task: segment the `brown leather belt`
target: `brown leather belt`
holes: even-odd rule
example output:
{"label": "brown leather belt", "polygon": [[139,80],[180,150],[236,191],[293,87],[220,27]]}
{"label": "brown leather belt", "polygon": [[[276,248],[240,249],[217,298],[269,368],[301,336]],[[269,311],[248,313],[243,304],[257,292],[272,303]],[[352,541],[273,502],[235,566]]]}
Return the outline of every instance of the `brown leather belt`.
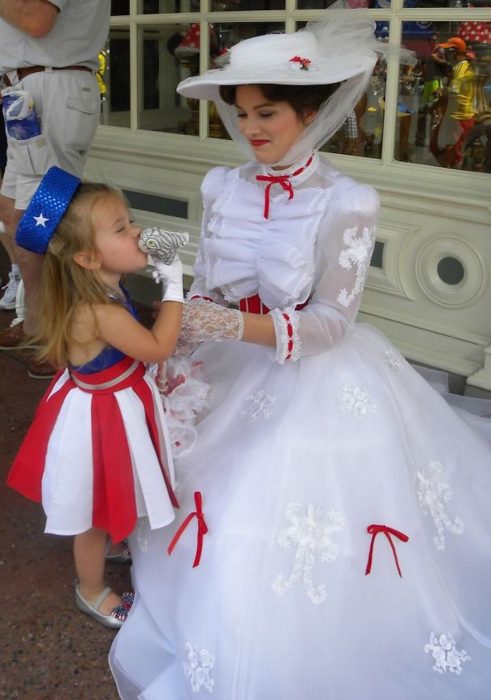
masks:
{"label": "brown leather belt", "polygon": [[[23,80],[27,76],[34,73],[43,72],[47,70],[49,71],[72,70],[84,71],[89,72],[93,72],[91,68],[81,65],[77,65],[57,67],[48,68],[44,66],[37,65],[35,66],[31,66],[23,67],[16,69],[17,76],[19,81]],[[11,86],[12,84],[7,74],[3,76],[4,81],[7,86]]]}

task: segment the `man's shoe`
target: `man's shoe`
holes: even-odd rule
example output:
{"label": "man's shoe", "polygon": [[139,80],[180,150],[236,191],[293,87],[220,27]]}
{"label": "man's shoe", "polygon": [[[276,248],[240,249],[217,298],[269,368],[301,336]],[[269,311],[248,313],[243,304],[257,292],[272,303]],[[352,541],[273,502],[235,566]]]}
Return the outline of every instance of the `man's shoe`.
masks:
{"label": "man's shoe", "polygon": [[23,328],[23,322],[12,324],[12,325],[0,333],[0,350],[14,350],[27,348],[33,346],[30,346],[26,338]]}
{"label": "man's shoe", "polygon": [[29,361],[27,366],[28,372],[28,376],[34,379],[50,379],[54,377],[57,371],[54,366],[50,363],[46,361],[39,361],[34,358]]}
{"label": "man's shoe", "polygon": [[20,276],[13,272],[9,272],[9,282],[1,288],[5,290],[3,295],[0,300],[0,310],[14,310],[16,306],[16,298],[17,290],[20,280]]}

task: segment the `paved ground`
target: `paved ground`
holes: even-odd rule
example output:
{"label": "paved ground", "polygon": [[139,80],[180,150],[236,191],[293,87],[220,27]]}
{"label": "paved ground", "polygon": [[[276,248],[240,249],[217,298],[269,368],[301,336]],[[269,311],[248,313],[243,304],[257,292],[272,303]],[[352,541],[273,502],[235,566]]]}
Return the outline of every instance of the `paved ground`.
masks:
{"label": "paved ground", "polygon": [[[43,535],[44,519],[41,507],[25,499],[5,486],[5,478],[15,452],[28,426],[36,405],[48,382],[27,378],[25,353],[0,351],[1,420],[0,429],[0,698],[8,700],[118,700],[107,664],[107,653],[115,633],[94,622],[75,608],[73,600],[74,569],[71,552],[71,538]],[[113,564],[107,567],[108,584],[120,591],[130,589],[129,567]],[[5,253],[0,245],[0,274],[4,280],[8,272]],[[0,330],[8,326],[14,314],[1,311],[0,316]]]}

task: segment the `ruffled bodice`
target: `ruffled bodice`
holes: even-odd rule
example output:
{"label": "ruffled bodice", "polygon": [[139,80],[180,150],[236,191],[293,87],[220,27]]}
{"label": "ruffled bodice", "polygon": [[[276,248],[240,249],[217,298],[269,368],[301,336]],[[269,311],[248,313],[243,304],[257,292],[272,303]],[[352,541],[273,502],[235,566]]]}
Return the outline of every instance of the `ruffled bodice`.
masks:
{"label": "ruffled bodice", "polygon": [[[189,294],[208,298],[217,303],[235,302],[258,295],[262,303],[272,311],[277,341],[276,359],[280,362],[317,352],[338,342],[350,328],[358,311],[373,249],[379,201],[375,190],[345,177],[315,153],[311,166],[303,168],[301,175],[290,177],[291,187],[268,179],[257,181],[257,176],[266,174],[259,164],[252,163],[233,170],[221,167],[214,169],[205,177],[202,188],[204,211],[200,245],[194,268],[195,278]],[[308,304],[302,312],[297,309],[308,300]]]}
{"label": "ruffled bodice", "polygon": [[[206,256],[208,282],[212,288],[220,288],[228,301],[237,301],[242,298],[258,294],[268,307],[285,306],[305,301],[310,292],[313,278],[313,246],[319,219],[324,211],[326,192],[317,189],[313,197],[311,192],[301,191],[289,202],[287,192],[279,191],[273,195],[276,204],[281,200],[288,201],[288,206],[278,207],[280,214],[268,222],[264,221],[262,201],[257,192],[258,186],[240,179],[238,171],[234,171],[225,186],[222,194],[214,203],[208,229],[210,236],[203,241],[203,249]],[[305,208],[308,204],[310,211],[310,221],[305,222]]]}
{"label": "ruffled bodice", "polygon": [[344,231],[327,225],[348,208],[352,213],[358,212],[368,218],[373,218],[378,208],[378,201],[373,189],[356,183],[319,159],[317,154],[316,159],[305,175],[292,179],[294,196],[290,199],[289,194],[278,185],[273,185],[270,192],[271,214],[267,220],[264,215],[264,184],[256,181],[256,175],[265,172],[255,163],[235,169],[216,167],[208,173],[203,182],[204,219],[199,252],[196,260],[194,288],[200,288],[198,293],[215,290],[220,292],[226,301],[234,302],[258,293],[265,306],[282,308],[304,302],[309,296],[322,260],[317,255],[319,247],[325,248],[330,237],[334,248],[342,246],[342,235]]}
{"label": "ruffled bodice", "polygon": [[209,218],[202,244],[202,253],[207,289],[220,289],[227,301],[235,301],[257,294],[268,307],[284,307],[304,302],[310,294],[314,278],[314,250],[317,232],[333,190],[318,187],[295,187],[293,199],[289,199],[289,194],[277,185],[271,188],[271,199],[274,216],[265,221],[263,210],[263,186],[244,178],[244,169],[228,170],[216,167],[206,178],[203,187],[206,206],[209,201]]}

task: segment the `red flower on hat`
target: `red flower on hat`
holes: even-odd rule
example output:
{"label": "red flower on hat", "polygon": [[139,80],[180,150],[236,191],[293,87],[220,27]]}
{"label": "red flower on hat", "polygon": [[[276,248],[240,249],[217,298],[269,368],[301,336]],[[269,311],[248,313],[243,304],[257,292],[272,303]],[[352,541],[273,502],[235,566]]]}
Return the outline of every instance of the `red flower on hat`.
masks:
{"label": "red flower on hat", "polygon": [[300,70],[309,70],[309,67],[311,63],[311,59],[305,58],[297,55],[288,60],[294,64],[298,64]]}

